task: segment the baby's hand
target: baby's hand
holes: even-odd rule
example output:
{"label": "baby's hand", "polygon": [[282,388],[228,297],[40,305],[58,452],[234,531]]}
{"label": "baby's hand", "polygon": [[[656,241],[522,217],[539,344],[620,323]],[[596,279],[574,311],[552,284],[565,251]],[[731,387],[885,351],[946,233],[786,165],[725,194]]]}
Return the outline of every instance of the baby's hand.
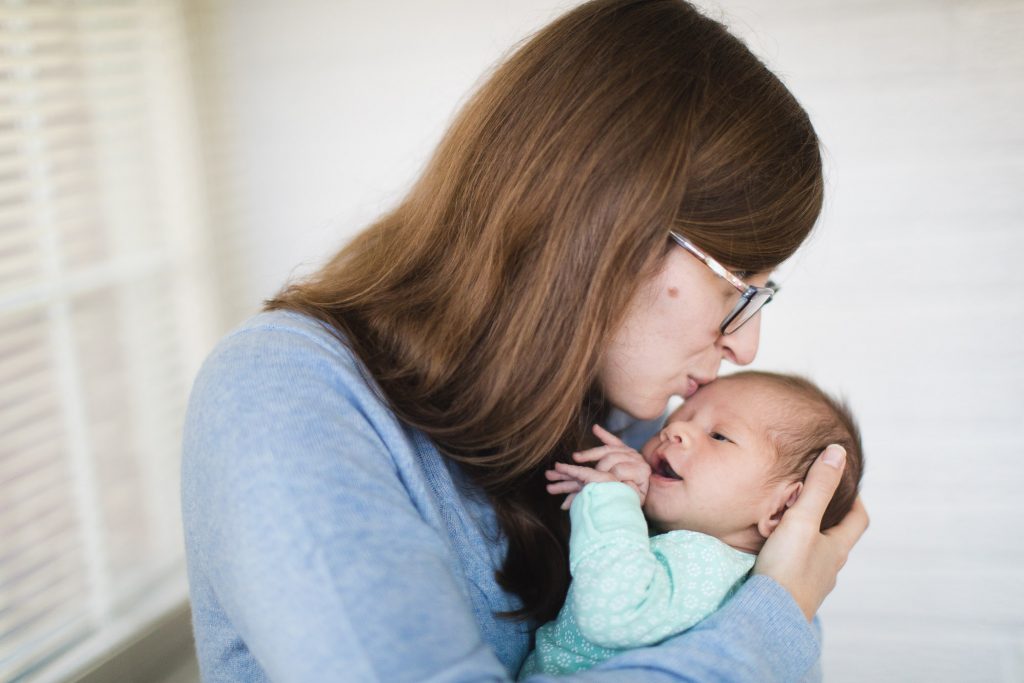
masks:
{"label": "baby's hand", "polygon": [[559,462],[555,462],[555,469],[548,470],[544,473],[550,482],[546,487],[549,494],[555,495],[568,494],[560,507],[564,510],[568,510],[577,493],[588,483],[618,481],[611,473],[599,471],[591,467],[575,465]]}
{"label": "baby's hand", "polygon": [[594,466],[596,470],[612,474],[616,480],[628,484],[637,491],[642,506],[645,502],[651,474],[650,467],[641,454],[627,445],[617,437],[595,423],[592,431],[605,445],[574,454],[574,459],[578,462],[597,462]]}
{"label": "baby's hand", "polygon": [[568,509],[573,499],[586,483],[602,481],[620,481],[632,487],[638,494],[641,506],[645,502],[651,471],[649,466],[640,454],[609,432],[598,425],[594,425],[593,432],[606,445],[579,452],[572,455],[577,462],[597,463],[592,467],[556,463],[554,470],[548,470],[545,475],[552,483],[547,486],[548,492],[554,495],[568,494],[562,505],[562,509]]}

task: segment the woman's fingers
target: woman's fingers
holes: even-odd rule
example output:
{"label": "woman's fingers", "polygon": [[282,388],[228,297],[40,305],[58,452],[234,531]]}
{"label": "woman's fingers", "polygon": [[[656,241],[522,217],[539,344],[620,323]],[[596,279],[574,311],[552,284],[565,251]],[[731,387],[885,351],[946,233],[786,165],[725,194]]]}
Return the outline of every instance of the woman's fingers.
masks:
{"label": "woman's fingers", "polygon": [[607,445],[616,445],[629,448],[622,440],[601,426],[595,423],[592,430],[595,435],[604,443]]}
{"label": "woman's fingers", "polygon": [[861,537],[869,525],[869,518],[865,507],[859,495],[850,510],[840,523],[824,532],[826,536],[836,539],[839,543],[849,551]]}
{"label": "woman's fingers", "polygon": [[826,509],[831,501],[840,480],[845,461],[846,451],[839,445],[833,444],[827,447],[812,466],[805,480],[804,486],[796,502],[785,514],[785,520],[795,518],[819,528]]}
{"label": "woman's fingers", "polygon": [[755,564],[754,572],[770,576],[789,591],[810,621],[835,584],[837,576],[854,545],[866,529],[868,522],[867,514],[862,502],[858,498],[851,510],[841,523],[823,534],[820,530],[822,516],[838,484],[845,461],[845,453],[841,447],[831,444],[815,462],[808,474],[800,496],[765,542]]}

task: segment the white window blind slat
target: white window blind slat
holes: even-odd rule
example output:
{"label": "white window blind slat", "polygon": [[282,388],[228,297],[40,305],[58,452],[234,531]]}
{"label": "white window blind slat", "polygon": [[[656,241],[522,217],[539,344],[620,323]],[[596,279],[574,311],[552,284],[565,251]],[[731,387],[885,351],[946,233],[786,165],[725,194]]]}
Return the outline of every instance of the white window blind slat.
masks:
{"label": "white window blind slat", "polygon": [[[69,622],[80,623],[88,616],[87,605],[81,600],[75,597],[84,590],[80,580],[75,580],[73,575],[60,582],[40,586],[39,591],[41,598],[40,603],[48,608],[19,620],[11,622],[8,628],[0,633],[0,642],[10,643],[0,651],[0,661],[6,656],[16,661],[28,659],[36,640],[49,640]],[[69,569],[67,573],[72,574],[74,569]]]}
{"label": "white window blind slat", "polygon": [[[26,457],[25,452],[37,444],[55,440],[63,436],[61,431],[62,425],[57,419],[18,424],[13,424],[9,427],[5,426],[0,443],[0,452],[4,457],[4,463],[11,462],[10,466],[3,464],[0,470],[0,485],[4,483],[3,473],[14,466],[16,456]],[[7,497],[7,491],[5,491],[5,500]]]}
{"label": "white window blind slat", "polygon": [[34,281],[38,281],[42,276],[42,270],[38,262],[32,257],[36,256],[30,248],[25,250],[8,252],[10,256],[9,262],[0,264],[0,290],[12,290],[16,287],[23,286]]}
{"label": "white window blind slat", "polygon": [[38,666],[37,653],[41,651],[60,652],[73,643],[80,641],[89,634],[91,627],[89,621],[88,604],[79,597],[85,589],[80,583],[67,585],[63,591],[54,591],[52,608],[42,611],[23,621],[0,638],[0,660],[10,670],[27,674]]}
{"label": "white window blind slat", "polygon": [[16,354],[28,348],[37,347],[44,341],[48,333],[45,317],[39,310],[7,312],[0,323],[0,367],[7,367]]}
{"label": "white window blind slat", "polygon": [[[3,396],[0,396],[0,409],[6,411],[13,411],[20,405],[35,403],[45,406],[48,412],[52,413],[53,407],[59,404],[55,393],[38,371],[44,369],[42,365],[19,368],[6,380],[8,384]],[[45,362],[45,358],[29,360],[37,363],[41,360]]]}
{"label": "white window blind slat", "polygon": [[27,374],[33,370],[47,368],[48,357],[44,350],[40,348],[40,342],[45,338],[38,329],[27,329],[13,329],[8,333],[0,332],[0,379],[13,381],[17,377]]}
{"label": "white window blind slat", "polygon": [[94,650],[111,623],[118,632],[161,586],[180,587],[183,570],[177,480],[180,428],[193,357],[181,351],[210,336],[202,301],[182,299],[181,291],[203,294],[195,262],[200,237],[187,221],[198,216],[198,189],[181,179],[193,178],[190,125],[183,26],[178,0],[0,0],[0,538],[0,680],[44,676],[49,660]]}
{"label": "white window blind slat", "polygon": [[[50,560],[40,563],[35,569],[44,570],[40,572],[28,572],[31,583],[26,583],[21,595],[13,598],[11,604],[17,607],[30,604],[34,606],[33,610],[12,610],[7,617],[0,617],[0,642],[12,640],[11,636],[16,635],[22,640],[30,635],[40,635],[41,627],[49,622],[55,626],[54,621],[63,621],[70,618],[87,616],[85,600],[75,597],[81,595],[86,587],[82,581],[81,566],[71,562],[60,563]],[[16,647],[8,646],[12,654],[17,651]]]}
{"label": "white window blind slat", "polygon": [[50,395],[33,395],[18,403],[7,402],[11,405],[5,406],[4,415],[0,424],[4,427],[15,429],[21,425],[38,420],[45,419],[47,415],[51,415],[57,404]]}
{"label": "white window blind slat", "polygon": [[[53,500],[36,497],[26,511],[19,513],[20,519],[11,519],[2,526],[9,545],[2,565],[5,572],[5,591],[17,592],[22,583],[37,575],[40,568],[45,569],[51,565],[53,559],[68,556],[74,558],[81,569],[82,561],[81,553],[69,551],[68,545],[56,544],[55,539],[66,536],[72,539],[69,545],[78,545],[77,526],[73,512],[65,506],[55,505]],[[36,556],[43,556],[46,560],[37,560]],[[39,541],[48,541],[44,547]],[[34,513],[34,517],[28,517],[30,511]],[[41,565],[25,567],[31,563]]]}
{"label": "white window blind slat", "polygon": [[[24,514],[24,510],[40,510],[52,505],[66,507],[66,499],[53,494],[59,491],[70,491],[71,476],[62,457],[63,453],[52,444],[44,444],[39,447],[28,449],[36,460],[42,464],[30,470],[23,469],[16,471],[12,467],[7,471],[15,471],[14,475],[9,477],[0,475],[0,485],[10,484],[18,490],[6,498],[0,511],[0,525],[5,524],[9,515],[16,510],[19,515]],[[6,556],[11,549],[0,550],[0,556]]]}

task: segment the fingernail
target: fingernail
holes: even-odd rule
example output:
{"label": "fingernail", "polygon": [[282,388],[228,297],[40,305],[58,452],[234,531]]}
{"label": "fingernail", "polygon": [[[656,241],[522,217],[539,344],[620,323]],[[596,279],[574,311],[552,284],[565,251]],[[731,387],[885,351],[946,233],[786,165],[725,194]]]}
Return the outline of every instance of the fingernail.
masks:
{"label": "fingernail", "polygon": [[825,463],[837,469],[841,467],[846,457],[846,450],[841,446],[833,443],[826,448],[822,458]]}

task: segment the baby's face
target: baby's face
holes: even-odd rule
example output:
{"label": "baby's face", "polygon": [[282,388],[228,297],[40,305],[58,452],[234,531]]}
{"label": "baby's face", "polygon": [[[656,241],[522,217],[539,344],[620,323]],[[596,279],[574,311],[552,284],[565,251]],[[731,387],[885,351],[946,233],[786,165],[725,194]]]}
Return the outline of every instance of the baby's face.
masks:
{"label": "baby's face", "polygon": [[768,437],[768,428],[777,412],[772,403],[772,395],[758,384],[740,379],[723,378],[702,388],[669,417],[662,429],[643,446],[642,453],[653,471],[643,511],[654,527],[661,531],[684,529],[706,533],[727,542],[750,529],[764,513],[770,493],[768,485],[777,459]]}

